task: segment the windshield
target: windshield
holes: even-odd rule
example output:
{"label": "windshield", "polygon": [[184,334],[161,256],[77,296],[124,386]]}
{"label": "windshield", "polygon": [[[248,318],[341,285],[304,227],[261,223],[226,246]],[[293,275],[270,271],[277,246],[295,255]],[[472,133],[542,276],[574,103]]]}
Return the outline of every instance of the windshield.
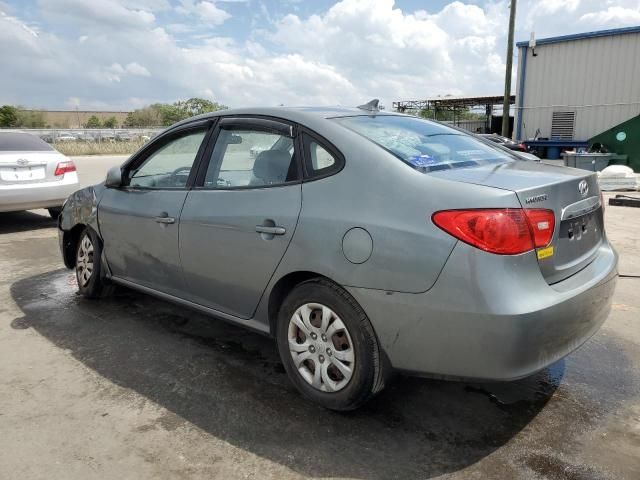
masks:
{"label": "windshield", "polygon": [[416,169],[426,172],[456,168],[509,162],[515,160],[509,154],[493,147],[470,135],[437,123],[413,117],[388,115],[358,116],[333,118],[337,122],[376,143]]}
{"label": "windshield", "polygon": [[0,132],[0,152],[5,151],[17,152],[34,151],[51,151],[53,148],[37,136],[25,133],[13,132]]}

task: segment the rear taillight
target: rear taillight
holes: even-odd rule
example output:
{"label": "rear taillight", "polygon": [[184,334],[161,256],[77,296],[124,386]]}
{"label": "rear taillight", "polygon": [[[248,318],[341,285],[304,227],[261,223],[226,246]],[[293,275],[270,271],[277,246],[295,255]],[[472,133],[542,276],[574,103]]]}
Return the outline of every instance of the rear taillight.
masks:
{"label": "rear taillight", "polygon": [[527,150],[526,145],[522,143],[521,143],[517,145],[519,146],[518,147],[524,152],[528,151]]}
{"label": "rear taillight", "polygon": [[54,175],[57,176],[61,176],[65,174],[65,173],[74,172],[76,171],[76,167],[73,161],[66,161],[58,163],[58,164],[55,170]]}
{"label": "rear taillight", "polygon": [[506,255],[511,255],[523,253],[538,247],[545,247],[551,240],[555,224],[555,216],[552,210],[538,209],[507,209],[500,209],[451,210],[436,212],[432,217],[432,221],[440,228],[460,240],[482,250],[492,253]]}
{"label": "rear taillight", "polygon": [[544,209],[525,209],[524,212],[527,217],[533,236],[535,248],[546,247],[551,241],[555,226],[555,215],[552,210]]}

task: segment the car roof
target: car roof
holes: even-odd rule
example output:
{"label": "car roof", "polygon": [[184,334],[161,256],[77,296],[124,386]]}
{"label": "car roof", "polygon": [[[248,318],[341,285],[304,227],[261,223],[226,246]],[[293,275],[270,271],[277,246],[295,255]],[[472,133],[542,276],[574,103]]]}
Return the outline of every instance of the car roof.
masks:
{"label": "car roof", "polygon": [[254,107],[223,110],[207,113],[186,119],[172,126],[171,128],[179,126],[196,121],[200,121],[221,116],[245,116],[243,115],[267,116],[274,117],[302,124],[312,124],[330,118],[352,116],[367,116],[380,115],[407,116],[396,112],[391,112],[379,111],[373,112],[354,107],[332,106],[307,106],[293,107],[279,106],[277,107]]}

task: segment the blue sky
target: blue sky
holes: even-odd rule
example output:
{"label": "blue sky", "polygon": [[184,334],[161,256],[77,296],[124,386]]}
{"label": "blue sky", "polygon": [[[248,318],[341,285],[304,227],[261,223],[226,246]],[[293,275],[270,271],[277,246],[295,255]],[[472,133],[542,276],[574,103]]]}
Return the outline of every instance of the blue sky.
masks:
{"label": "blue sky", "polygon": [[[196,96],[205,97],[233,106],[334,104],[353,105],[377,96],[390,106],[392,100],[447,95],[501,94],[504,72],[509,1],[327,0],[99,0],[0,0],[0,54],[6,75],[0,75],[0,102],[40,108],[130,109],[158,101],[172,101]],[[518,0],[516,39],[525,41],[534,30],[538,38],[557,35],[640,24],[640,0]]]}

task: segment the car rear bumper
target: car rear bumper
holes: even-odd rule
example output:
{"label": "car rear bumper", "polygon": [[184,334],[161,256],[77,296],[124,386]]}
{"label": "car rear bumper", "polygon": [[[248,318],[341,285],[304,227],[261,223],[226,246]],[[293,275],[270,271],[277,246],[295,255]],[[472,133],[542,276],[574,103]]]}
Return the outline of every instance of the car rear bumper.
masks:
{"label": "car rear bumper", "polygon": [[421,375],[489,380],[512,380],[533,374],[567,355],[586,341],[597,331],[609,314],[617,276],[617,254],[605,240],[594,261],[580,272],[557,284],[549,285],[543,279],[534,252],[518,256],[499,256],[485,253],[459,241],[435,285],[427,293],[409,294],[354,288],[348,289],[367,312],[385,352],[394,368]]}
{"label": "car rear bumper", "polygon": [[67,173],[62,180],[47,182],[35,183],[20,185],[0,185],[0,212],[16,211],[40,208],[60,207],[69,195],[78,189],[78,178],[76,173]]}

